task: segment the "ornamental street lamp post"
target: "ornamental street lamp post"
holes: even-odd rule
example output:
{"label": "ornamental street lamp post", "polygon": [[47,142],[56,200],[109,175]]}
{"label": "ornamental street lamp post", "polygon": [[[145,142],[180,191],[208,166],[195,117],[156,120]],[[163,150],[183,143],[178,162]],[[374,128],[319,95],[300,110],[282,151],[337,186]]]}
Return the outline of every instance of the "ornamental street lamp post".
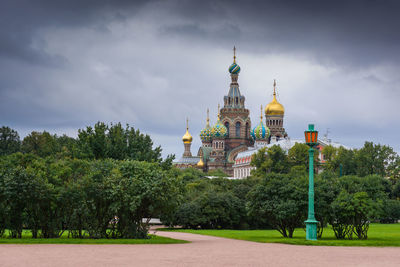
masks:
{"label": "ornamental street lamp post", "polygon": [[309,190],[308,199],[309,197],[308,204],[308,217],[305,222],[306,226],[306,240],[317,240],[317,225],[318,221],[315,219],[314,208],[314,155],[314,151],[313,147],[317,145],[318,131],[314,131],[314,125],[309,123],[308,127],[309,127],[308,131],[305,131],[305,135],[306,145],[310,146],[309,153]]}

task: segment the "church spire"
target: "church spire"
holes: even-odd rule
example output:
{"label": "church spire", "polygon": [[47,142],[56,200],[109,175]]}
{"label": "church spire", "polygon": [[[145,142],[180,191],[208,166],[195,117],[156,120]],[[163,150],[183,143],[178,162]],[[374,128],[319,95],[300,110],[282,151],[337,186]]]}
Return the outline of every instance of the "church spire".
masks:
{"label": "church spire", "polygon": [[263,107],[261,104],[261,108],[260,119],[262,123],[263,120]]}
{"label": "church spire", "polygon": [[224,107],[227,108],[244,108],[244,96],[242,96],[239,89],[238,78],[241,69],[240,68],[236,61],[236,48],[234,45],[233,50],[233,63],[230,65],[229,70],[231,78],[231,82],[229,91],[227,96],[224,97]]}
{"label": "church spire", "polygon": [[233,59],[233,63],[236,64],[236,48],[234,45],[233,52],[234,54]]}
{"label": "church spire", "polygon": [[186,132],[184,136],[183,135],[182,140],[184,144],[184,150],[183,157],[191,157],[192,155],[190,149],[192,141],[193,138],[189,132],[188,117],[186,120]]}

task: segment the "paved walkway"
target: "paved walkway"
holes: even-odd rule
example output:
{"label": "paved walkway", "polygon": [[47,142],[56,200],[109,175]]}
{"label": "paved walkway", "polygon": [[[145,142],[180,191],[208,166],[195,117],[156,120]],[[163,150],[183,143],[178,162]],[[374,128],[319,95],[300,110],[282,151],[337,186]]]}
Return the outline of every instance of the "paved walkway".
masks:
{"label": "paved walkway", "polygon": [[291,245],[259,243],[184,233],[170,232],[156,232],[161,236],[187,240],[193,242],[186,244],[150,245],[51,245],[44,244],[36,245],[0,245],[0,266],[54,266],[58,267],[67,266],[193,266],[320,266],[326,267],[333,266],[361,266],[365,267],[372,266],[400,266],[400,248],[343,247],[297,246]]}

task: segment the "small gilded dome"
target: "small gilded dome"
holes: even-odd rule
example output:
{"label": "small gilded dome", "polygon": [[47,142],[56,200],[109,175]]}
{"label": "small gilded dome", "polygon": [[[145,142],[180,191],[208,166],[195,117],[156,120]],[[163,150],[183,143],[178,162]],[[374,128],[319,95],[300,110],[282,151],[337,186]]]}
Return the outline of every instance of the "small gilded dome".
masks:
{"label": "small gilded dome", "polygon": [[188,118],[186,124],[187,124],[186,131],[187,132],[183,135],[182,140],[185,143],[191,143],[193,138],[192,137],[188,130],[189,129],[188,122]]}
{"label": "small gilded dome", "polygon": [[201,157],[200,160],[197,164],[198,169],[199,168],[203,168],[205,164],[204,163]]}
{"label": "small gilded dome", "polygon": [[273,100],[266,106],[265,111],[265,115],[284,115],[285,110],[284,109],[283,105],[278,102],[276,98],[276,82],[274,79],[274,87]]}
{"label": "small gilded dome", "polygon": [[239,74],[240,72],[240,66],[238,64],[234,63],[231,65],[230,64],[229,71],[231,74]]}
{"label": "small gilded dome", "polygon": [[191,143],[193,138],[192,137],[187,128],[185,135],[182,137],[182,141],[185,143]]}

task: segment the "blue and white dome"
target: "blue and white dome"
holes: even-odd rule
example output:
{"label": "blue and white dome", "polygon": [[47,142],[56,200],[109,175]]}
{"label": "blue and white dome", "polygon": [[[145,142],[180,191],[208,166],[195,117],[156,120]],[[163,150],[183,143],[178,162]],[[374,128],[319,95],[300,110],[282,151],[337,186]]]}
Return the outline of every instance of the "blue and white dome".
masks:
{"label": "blue and white dome", "polygon": [[263,122],[260,122],[260,124],[254,128],[251,132],[251,134],[254,140],[268,140],[268,139],[270,135],[270,130],[268,127],[267,128]]}
{"label": "blue and white dome", "polygon": [[230,64],[229,71],[232,75],[233,74],[239,74],[240,72],[240,66],[234,62],[231,66]]}
{"label": "blue and white dome", "polygon": [[263,116],[262,112],[263,110],[261,105],[261,110],[260,123],[251,131],[251,135],[255,141],[266,141],[269,139],[270,135],[270,130],[263,122]]}
{"label": "blue and white dome", "polygon": [[203,142],[210,142],[212,139],[211,133],[212,129],[209,125],[208,122],[206,126],[206,127],[200,131],[200,137]]}

